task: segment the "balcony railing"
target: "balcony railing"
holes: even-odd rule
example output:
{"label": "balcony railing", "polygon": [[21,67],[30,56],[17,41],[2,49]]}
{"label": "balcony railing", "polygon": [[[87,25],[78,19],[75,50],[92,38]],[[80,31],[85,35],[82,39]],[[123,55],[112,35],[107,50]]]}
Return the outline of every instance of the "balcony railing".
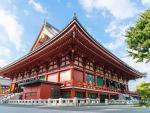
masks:
{"label": "balcony railing", "polygon": [[93,83],[89,84],[91,83],[83,82],[74,82],[76,81],[73,82],[69,81],[65,81],[62,87],[73,86],[79,87],[82,88],[86,88],[90,89],[97,90],[109,91],[119,93],[128,93],[128,91],[123,92],[125,91],[121,91],[121,89],[119,88],[117,89],[104,86],[98,86],[97,84]]}

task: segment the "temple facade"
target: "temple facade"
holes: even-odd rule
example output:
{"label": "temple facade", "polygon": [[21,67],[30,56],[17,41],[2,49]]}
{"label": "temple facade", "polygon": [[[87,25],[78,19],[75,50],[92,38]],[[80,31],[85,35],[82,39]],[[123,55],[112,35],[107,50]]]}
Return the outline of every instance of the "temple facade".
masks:
{"label": "temple facade", "polygon": [[71,98],[75,97],[82,98],[99,98],[102,102],[106,99],[118,99],[119,94],[129,94],[128,81],[136,79],[142,77],[142,73],[139,72],[128,65],[122,61],[110,52],[105,48],[98,42],[85,30],[76,17],[74,17],[71,21],[63,30],[59,30],[54,27],[45,21],[43,24],[41,30],[34,44],[29,53],[16,61],[4,67],[0,71],[1,76],[10,78],[12,81],[10,87],[10,91],[14,93],[17,92],[22,92],[22,99],[34,99],[63,98]]}

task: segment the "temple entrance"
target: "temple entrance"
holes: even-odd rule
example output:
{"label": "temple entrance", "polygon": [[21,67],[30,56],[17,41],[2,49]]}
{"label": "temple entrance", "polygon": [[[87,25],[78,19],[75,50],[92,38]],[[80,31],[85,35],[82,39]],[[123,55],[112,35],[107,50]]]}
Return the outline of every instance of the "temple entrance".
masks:
{"label": "temple entrance", "polygon": [[100,93],[100,101],[101,103],[105,103],[105,99],[108,99],[108,94],[106,93]]}

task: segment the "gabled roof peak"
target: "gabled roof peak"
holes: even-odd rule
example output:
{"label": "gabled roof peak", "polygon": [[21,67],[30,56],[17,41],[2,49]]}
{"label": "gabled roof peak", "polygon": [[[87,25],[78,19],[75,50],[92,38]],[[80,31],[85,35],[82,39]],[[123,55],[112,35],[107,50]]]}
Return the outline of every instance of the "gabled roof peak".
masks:
{"label": "gabled roof peak", "polygon": [[56,31],[58,32],[61,31],[49,23],[44,19],[43,22],[43,26],[46,27],[52,28]]}
{"label": "gabled roof peak", "polygon": [[44,19],[42,26],[42,27],[38,36],[36,40],[31,49],[31,51],[40,46],[48,40],[52,39],[53,37],[59,33],[59,30],[52,25],[50,24]]}

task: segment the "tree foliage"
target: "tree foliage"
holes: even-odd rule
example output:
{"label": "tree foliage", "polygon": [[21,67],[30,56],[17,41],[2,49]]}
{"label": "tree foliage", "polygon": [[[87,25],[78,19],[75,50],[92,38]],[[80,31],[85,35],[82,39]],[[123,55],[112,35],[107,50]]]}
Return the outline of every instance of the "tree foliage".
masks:
{"label": "tree foliage", "polygon": [[138,86],[137,84],[137,89],[136,91],[139,95],[140,93],[141,99],[144,103],[145,102],[150,101],[150,83],[141,82]]}
{"label": "tree foliage", "polygon": [[150,9],[148,10],[147,10],[143,13],[141,14],[139,19],[137,21],[135,26],[133,27],[131,27],[127,30],[126,35],[127,39],[126,40],[129,50],[129,52],[128,50],[130,56],[131,56],[135,59],[137,59],[137,62],[142,62],[144,61],[149,62],[150,60]]}
{"label": "tree foliage", "polygon": [[2,85],[0,83],[0,95],[2,92]]}

